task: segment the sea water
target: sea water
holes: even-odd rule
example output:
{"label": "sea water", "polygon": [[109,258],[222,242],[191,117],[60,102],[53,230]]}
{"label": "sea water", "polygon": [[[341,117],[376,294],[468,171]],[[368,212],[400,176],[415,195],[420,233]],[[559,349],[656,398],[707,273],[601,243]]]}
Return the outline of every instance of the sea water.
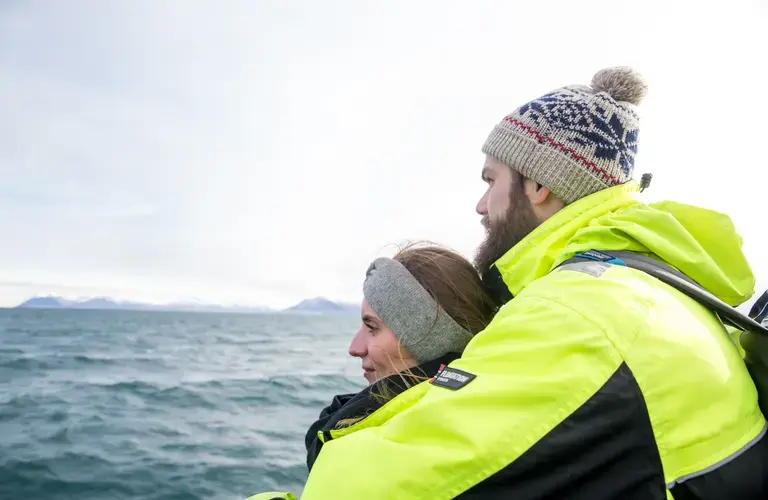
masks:
{"label": "sea water", "polygon": [[259,491],[285,490],[300,494],[307,475],[304,436],[307,429],[334,394],[357,391],[365,385],[358,362],[345,352],[360,320],[354,316],[309,316],[282,314],[230,314],[0,309],[0,499],[242,499]]}

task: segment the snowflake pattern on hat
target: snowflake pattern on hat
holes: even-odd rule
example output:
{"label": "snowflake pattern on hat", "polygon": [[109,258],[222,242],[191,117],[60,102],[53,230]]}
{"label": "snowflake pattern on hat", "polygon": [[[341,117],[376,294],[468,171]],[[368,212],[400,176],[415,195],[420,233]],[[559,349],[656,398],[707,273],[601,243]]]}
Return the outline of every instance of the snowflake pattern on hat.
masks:
{"label": "snowflake pattern on hat", "polygon": [[[582,92],[563,89],[547,94],[520,107],[518,111],[519,115],[531,121],[538,127],[546,128],[552,131],[566,132],[566,140],[580,146],[593,148],[594,158],[617,162],[625,176],[631,176],[634,168],[634,162],[637,151],[638,127],[626,127],[615,111],[618,104],[608,96],[598,95],[603,99],[613,101],[608,103],[610,106],[600,104],[597,99],[586,100]],[[632,113],[630,109],[623,109]]]}
{"label": "snowflake pattern on hat", "polygon": [[639,117],[636,111],[648,88],[642,76],[630,68],[617,67],[600,70],[595,74],[590,85],[567,85],[549,92],[527,103],[508,114],[494,127],[482,147],[483,152],[549,189],[561,200],[568,204],[602,190],[632,181],[638,148]]}

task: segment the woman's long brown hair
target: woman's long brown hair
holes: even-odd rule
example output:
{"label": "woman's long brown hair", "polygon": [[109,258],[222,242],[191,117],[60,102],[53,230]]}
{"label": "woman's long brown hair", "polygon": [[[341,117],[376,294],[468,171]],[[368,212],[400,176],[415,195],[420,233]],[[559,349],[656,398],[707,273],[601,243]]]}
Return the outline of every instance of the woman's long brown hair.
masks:
{"label": "woman's long brown hair", "polygon": [[407,246],[399,251],[393,258],[403,265],[432,297],[442,309],[460,325],[474,335],[485,328],[492,319],[496,311],[496,304],[485,291],[478,273],[469,261],[457,253],[446,248],[434,244],[416,243]]}

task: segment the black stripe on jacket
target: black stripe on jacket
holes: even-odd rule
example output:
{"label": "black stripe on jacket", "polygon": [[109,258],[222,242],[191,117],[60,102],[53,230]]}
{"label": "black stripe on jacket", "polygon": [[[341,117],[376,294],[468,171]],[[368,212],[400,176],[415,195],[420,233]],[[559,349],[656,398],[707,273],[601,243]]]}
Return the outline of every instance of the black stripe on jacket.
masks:
{"label": "black stripe on jacket", "polygon": [[[491,500],[512,498],[519,500],[665,500],[667,487],[664,479],[662,463],[641,389],[627,365],[623,363],[596,394],[516,460],[495,474],[456,497],[462,500]],[[672,487],[671,491],[675,500],[768,500],[768,437],[763,437],[746,451],[710,471]]]}
{"label": "black stripe on jacket", "polygon": [[665,500],[666,490],[661,461],[642,393],[629,368],[623,363],[595,395],[511,464],[457,497],[463,500],[513,498],[517,500],[603,500],[612,499],[635,500]]}

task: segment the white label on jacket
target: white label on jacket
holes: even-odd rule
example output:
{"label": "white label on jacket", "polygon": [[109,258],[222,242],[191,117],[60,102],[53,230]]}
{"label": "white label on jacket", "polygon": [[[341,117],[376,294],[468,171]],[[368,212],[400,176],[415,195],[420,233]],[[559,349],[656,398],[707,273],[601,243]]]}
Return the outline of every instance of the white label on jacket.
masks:
{"label": "white label on jacket", "polygon": [[464,371],[449,367],[446,367],[439,371],[436,375],[430,382],[434,385],[454,390],[458,390],[466,385],[474,379],[476,375]]}

